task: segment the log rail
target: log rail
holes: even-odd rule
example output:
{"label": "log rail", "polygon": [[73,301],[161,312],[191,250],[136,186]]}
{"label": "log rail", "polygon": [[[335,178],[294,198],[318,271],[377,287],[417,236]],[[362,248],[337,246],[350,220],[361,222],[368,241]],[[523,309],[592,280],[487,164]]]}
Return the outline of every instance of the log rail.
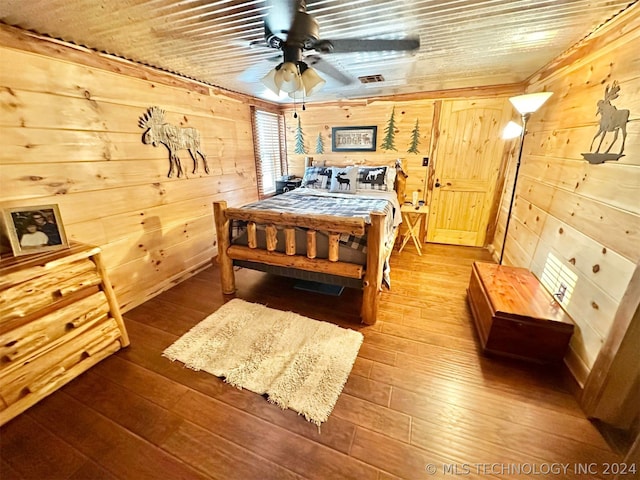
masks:
{"label": "log rail", "polygon": [[[375,324],[382,281],[383,265],[385,256],[383,236],[385,215],[377,212],[371,213],[371,224],[366,224],[363,219],[322,215],[298,215],[284,212],[253,210],[238,208],[227,208],[226,201],[218,201],[213,204],[218,243],[218,259],[220,267],[221,283],[224,295],[235,293],[235,278],[233,268],[233,260],[242,260],[351,278],[363,279],[363,301],[361,311],[362,321],[367,324]],[[358,264],[340,261],[339,256],[339,237],[345,233],[355,235],[367,235],[367,259],[366,268]],[[242,220],[247,222],[247,246],[231,245],[230,230],[230,220]],[[329,238],[328,259],[316,259],[317,231],[327,232]],[[296,244],[295,227],[307,228],[306,243],[306,253],[302,255],[296,254]],[[258,224],[265,225],[266,239],[266,250],[258,247],[256,228]],[[284,252],[277,252],[277,230],[283,230],[285,239]]]}

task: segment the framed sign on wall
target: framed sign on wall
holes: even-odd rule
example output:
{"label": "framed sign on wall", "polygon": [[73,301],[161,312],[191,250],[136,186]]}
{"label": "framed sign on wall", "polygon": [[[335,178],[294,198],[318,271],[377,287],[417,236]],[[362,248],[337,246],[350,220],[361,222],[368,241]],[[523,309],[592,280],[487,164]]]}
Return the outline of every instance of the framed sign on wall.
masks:
{"label": "framed sign on wall", "polygon": [[377,126],[357,126],[355,127],[332,127],[332,151],[336,152],[347,151],[376,151],[376,144]]}

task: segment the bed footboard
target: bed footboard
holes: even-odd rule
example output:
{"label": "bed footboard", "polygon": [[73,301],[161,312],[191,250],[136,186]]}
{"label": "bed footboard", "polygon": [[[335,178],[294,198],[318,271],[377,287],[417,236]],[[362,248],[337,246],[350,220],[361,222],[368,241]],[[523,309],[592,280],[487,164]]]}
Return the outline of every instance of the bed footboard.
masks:
{"label": "bed footboard", "polygon": [[235,292],[235,278],[233,268],[233,260],[228,256],[227,251],[231,244],[230,233],[230,221],[225,214],[227,207],[226,202],[221,201],[213,203],[218,247],[218,259],[220,268],[221,286],[223,294],[231,294]]}
{"label": "bed footboard", "polygon": [[[363,301],[361,311],[362,322],[372,325],[376,321],[379,298],[381,290],[384,258],[384,247],[383,234],[384,214],[375,212],[371,214],[371,225],[366,225],[363,219],[322,215],[311,216],[271,211],[254,210],[237,208],[228,208],[225,201],[214,202],[214,212],[218,243],[218,258],[220,269],[222,290],[224,294],[235,293],[235,280],[232,260],[241,260],[353,278],[362,280],[363,290]],[[366,268],[358,264],[340,261],[339,256],[339,238],[342,233],[367,236],[367,255]],[[242,220],[247,222],[247,246],[231,245],[229,225],[231,220]],[[318,231],[327,232],[329,239],[328,259],[316,258],[316,236]],[[307,228],[306,255],[296,255],[296,246],[295,227]],[[266,249],[258,248],[256,238],[256,224],[266,225]],[[285,235],[284,252],[276,251],[278,230],[283,230]]]}

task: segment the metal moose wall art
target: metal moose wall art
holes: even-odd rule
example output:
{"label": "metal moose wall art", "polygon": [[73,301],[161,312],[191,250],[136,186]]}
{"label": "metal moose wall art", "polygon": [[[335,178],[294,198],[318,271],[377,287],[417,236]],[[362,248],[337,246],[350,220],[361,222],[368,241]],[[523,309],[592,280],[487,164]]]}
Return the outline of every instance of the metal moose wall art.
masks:
{"label": "metal moose wall art", "polygon": [[176,177],[181,177],[183,173],[182,165],[177,153],[180,150],[187,150],[193,160],[193,173],[195,174],[198,169],[198,154],[202,160],[205,172],[209,174],[209,169],[206,158],[206,155],[202,152],[200,144],[200,134],[198,130],[194,128],[185,128],[166,123],[164,118],[165,111],[156,106],[149,108],[145,114],[139,120],[139,126],[145,130],[142,136],[142,142],[145,144],[151,144],[155,147],[159,144],[165,145],[169,152],[169,165],[168,178],[172,177],[175,169]]}
{"label": "metal moose wall art", "polygon": [[[627,135],[626,125],[629,120],[630,111],[626,109],[619,110],[611,104],[611,101],[617,99],[619,95],[620,87],[615,80],[612,85],[607,85],[605,89],[604,99],[597,101],[597,112],[600,116],[599,128],[592,140],[590,148],[590,153],[582,153],[583,158],[593,164],[600,164],[606,161],[617,160],[624,156],[624,148]],[[612,132],[614,134],[613,139],[604,153],[599,152],[606,135]],[[609,153],[618,139],[620,132],[622,132],[622,142],[619,153]],[[599,141],[596,149],[593,153],[593,147],[599,137]]]}

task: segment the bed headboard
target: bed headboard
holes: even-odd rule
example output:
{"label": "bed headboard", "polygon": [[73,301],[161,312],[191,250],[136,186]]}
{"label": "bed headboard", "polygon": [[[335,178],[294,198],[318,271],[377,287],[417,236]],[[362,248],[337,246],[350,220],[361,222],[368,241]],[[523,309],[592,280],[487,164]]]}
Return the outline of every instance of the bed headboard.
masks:
{"label": "bed headboard", "polygon": [[396,192],[399,204],[402,205],[405,201],[406,180],[408,176],[406,173],[406,161],[403,159],[397,159],[395,163],[396,173],[396,177],[394,185],[394,188]]}
{"label": "bed headboard", "polygon": [[371,166],[387,166],[396,169],[396,176],[394,184],[394,189],[396,192],[399,204],[401,205],[405,202],[406,180],[408,176],[406,172],[406,160],[399,158],[392,161],[377,162],[375,161],[361,161],[357,162],[341,161],[329,162],[312,160],[312,166],[331,167],[337,167],[360,166],[366,167]]}

